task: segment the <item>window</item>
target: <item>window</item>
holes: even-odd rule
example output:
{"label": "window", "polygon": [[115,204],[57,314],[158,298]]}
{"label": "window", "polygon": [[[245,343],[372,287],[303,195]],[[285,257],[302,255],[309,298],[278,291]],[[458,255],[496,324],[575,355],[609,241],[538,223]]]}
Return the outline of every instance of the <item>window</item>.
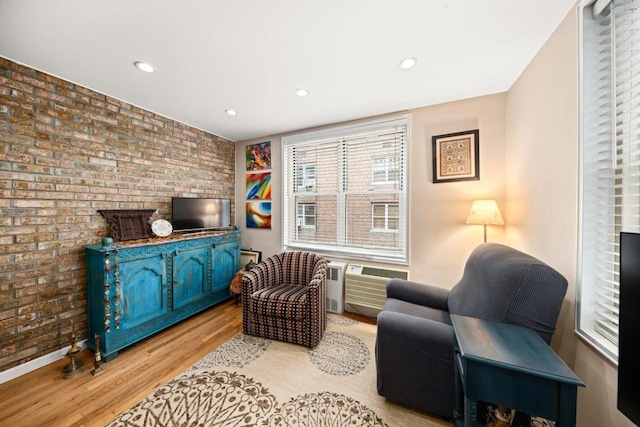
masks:
{"label": "window", "polygon": [[372,182],[375,184],[384,184],[397,182],[398,176],[398,172],[397,161],[395,157],[380,157],[372,159]]}
{"label": "window", "polygon": [[[402,263],[407,262],[407,182],[408,116],[400,116],[361,124],[283,137],[283,197],[284,201],[283,224],[283,239],[285,249],[311,250],[321,253],[346,256],[353,259],[369,259]],[[372,227],[377,231],[394,231],[385,233],[372,233]],[[310,225],[313,220],[313,229],[305,229],[303,225]]]}
{"label": "window", "polygon": [[398,230],[399,222],[399,207],[397,203],[372,203],[372,228],[374,231],[389,230]]}
{"label": "window", "polygon": [[640,18],[638,14],[640,0],[615,0],[611,2],[599,0],[592,5],[585,5],[580,9],[581,47],[581,85],[580,180],[581,184],[580,205],[579,256],[576,322],[577,333],[612,361],[617,363],[619,287],[619,235],[621,231],[640,232],[640,85]]}
{"label": "window", "polygon": [[299,203],[297,210],[297,223],[299,227],[315,227],[316,221],[316,205],[313,203]]}
{"label": "window", "polygon": [[316,163],[309,163],[307,164],[301,164],[297,166],[295,179],[296,183],[297,191],[312,191],[315,189],[316,181]]}

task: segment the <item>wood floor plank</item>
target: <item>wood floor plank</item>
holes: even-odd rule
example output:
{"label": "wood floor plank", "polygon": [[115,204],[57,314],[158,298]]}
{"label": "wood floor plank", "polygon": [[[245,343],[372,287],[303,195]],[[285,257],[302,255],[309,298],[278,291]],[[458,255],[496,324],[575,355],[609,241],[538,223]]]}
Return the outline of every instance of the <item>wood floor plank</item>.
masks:
{"label": "wood floor plank", "polygon": [[[200,313],[121,351],[118,357],[104,365],[104,374],[95,377],[90,373],[93,368],[93,354],[87,350],[80,352],[78,358],[83,364],[84,372],[71,379],[63,379],[62,369],[69,363],[64,359],[0,385],[0,426],[55,426],[84,427],[103,426],[205,356],[242,330],[242,307],[229,301]],[[355,319],[374,324],[375,320],[349,313],[344,313]]]}

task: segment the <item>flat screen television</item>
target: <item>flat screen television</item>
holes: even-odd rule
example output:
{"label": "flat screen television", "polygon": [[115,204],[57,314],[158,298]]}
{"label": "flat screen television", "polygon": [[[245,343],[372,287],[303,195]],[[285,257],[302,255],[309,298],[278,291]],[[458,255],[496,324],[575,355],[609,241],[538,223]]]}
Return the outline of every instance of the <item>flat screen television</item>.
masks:
{"label": "flat screen television", "polygon": [[231,200],[218,198],[198,198],[172,197],[172,223],[174,231],[197,231],[226,228],[231,226]]}
{"label": "flat screen television", "polygon": [[640,335],[640,234],[623,232],[620,235],[620,267],[619,274],[620,286],[618,362],[617,408],[636,425],[640,425],[640,388],[637,383],[640,376],[640,352],[637,340]]}

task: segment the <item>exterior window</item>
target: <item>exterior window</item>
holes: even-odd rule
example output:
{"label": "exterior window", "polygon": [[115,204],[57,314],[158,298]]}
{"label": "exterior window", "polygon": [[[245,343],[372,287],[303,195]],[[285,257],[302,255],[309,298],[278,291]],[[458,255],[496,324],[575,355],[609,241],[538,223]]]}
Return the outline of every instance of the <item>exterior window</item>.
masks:
{"label": "exterior window", "polygon": [[391,203],[374,203],[372,206],[372,228],[374,231],[389,230],[397,231],[399,224],[399,207],[397,203],[389,204]]}
{"label": "exterior window", "polygon": [[393,157],[380,157],[378,158],[374,158],[372,162],[372,182],[375,184],[382,184],[393,183],[397,181],[398,177],[397,160]]}
{"label": "exterior window", "polygon": [[299,227],[315,227],[316,223],[316,205],[312,203],[299,203],[297,210],[297,223]]}
{"label": "exterior window", "polygon": [[407,170],[409,123],[408,116],[404,115],[365,123],[284,137],[282,141],[283,165],[283,234],[284,250],[310,250],[330,256],[347,256],[351,259],[373,259],[381,261],[407,263]]}
{"label": "exterior window", "polygon": [[638,196],[640,192],[640,169],[637,162],[640,157],[640,141],[637,130],[640,113],[637,92],[640,64],[637,47],[640,43],[640,17],[637,13],[640,1],[635,0],[613,1],[608,4],[602,1],[579,7],[579,15],[581,31],[580,72],[581,125],[580,134],[580,175],[581,185],[580,202],[579,259],[577,283],[576,332],[596,349],[615,364],[618,357],[619,275],[620,232],[640,232],[640,214]]}
{"label": "exterior window", "polygon": [[297,166],[296,183],[297,191],[314,191],[316,184],[316,163],[310,163],[308,164],[302,164]]}

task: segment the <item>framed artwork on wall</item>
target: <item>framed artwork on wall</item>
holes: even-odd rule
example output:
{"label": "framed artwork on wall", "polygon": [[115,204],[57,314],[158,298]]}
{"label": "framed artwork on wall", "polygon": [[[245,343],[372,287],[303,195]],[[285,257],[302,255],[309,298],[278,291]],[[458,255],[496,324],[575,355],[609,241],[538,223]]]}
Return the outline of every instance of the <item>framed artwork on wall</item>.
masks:
{"label": "framed artwork on wall", "polygon": [[479,180],[479,129],[462,132],[433,136],[432,141],[433,173],[433,183],[454,182],[458,181]]}
{"label": "framed artwork on wall", "polygon": [[254,228],[271,229],[271,201],[246,201],[246,228]]}
{"label": "framed artwork on wall", "polygon": [[246,200],[261,199],[271,199],[271,172],[251,172],[246,174]]}
{"label": "framed artwork on wall", "polygon": [[258,144],[249,145],[245,147],[246,159],[246,171],[256,170],[271,169],[271,141],[266,141]]}

